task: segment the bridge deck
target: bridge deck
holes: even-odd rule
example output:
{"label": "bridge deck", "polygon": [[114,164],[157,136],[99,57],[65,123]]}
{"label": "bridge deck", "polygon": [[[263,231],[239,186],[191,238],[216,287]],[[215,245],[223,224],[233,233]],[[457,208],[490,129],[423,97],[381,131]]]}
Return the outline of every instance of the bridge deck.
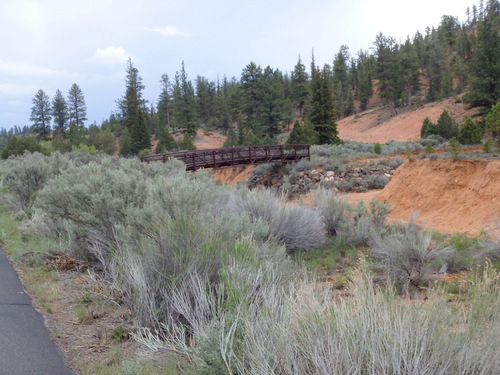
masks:
{"label": "bridge deck", "polygon": [[159,154],[145,156],[141,158],[142,162],[160,161],[164,162],[170,158],[175,158],[183,161],[186,165],[186,170],[195,170],[199,168],[216,168],[231,167],[254,164],[275,163],[288,163],[297,161],[304,158],[310,159],[310,145],[302,144],[294,144],[292,145],[275,145],[234,147],[178,152]]}

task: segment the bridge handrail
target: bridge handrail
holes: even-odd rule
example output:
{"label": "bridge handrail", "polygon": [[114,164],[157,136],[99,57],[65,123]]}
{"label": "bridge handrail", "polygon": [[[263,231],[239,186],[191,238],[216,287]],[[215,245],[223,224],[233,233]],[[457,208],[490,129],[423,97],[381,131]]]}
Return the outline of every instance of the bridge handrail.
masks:
{"label": "bridge handrail", "polygon": [[179,159],[185,163],[188,170],[195,170],[202,167],[206,168],[229,167],[238,165],[255,164],[279,162],[283,163],[297,161],[304,158],[310,159],[310,145],[306,144],[291,144],[289,145],[282,145],[248,146],[232,147],[175,152],[159,154],[149,155],[141,157],[141,162],[164,161],[173,158]]}

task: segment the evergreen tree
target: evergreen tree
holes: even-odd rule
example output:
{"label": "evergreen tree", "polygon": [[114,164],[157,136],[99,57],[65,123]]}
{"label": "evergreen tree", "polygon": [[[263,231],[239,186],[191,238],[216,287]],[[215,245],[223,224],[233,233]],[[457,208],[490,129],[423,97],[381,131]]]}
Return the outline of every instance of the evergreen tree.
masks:
{"label": "evergreen tree", "polygon": [[419,82],[420,74],[416,52],[408,38],[405,43],[400,50],[398,56],[399,61],[399,65],[401,69],[402,74],[406,93],[406,97],[408,106],[411,106],[411,100],[412,92],[418,90],[420,86]]}
{"label": "evergreen tree", "polygon": [[252,131],[248,131],[243,139],[241,146],[256,146],[261,145],[261,141]]}
{"label": "evergreen tree", "polygon": [[72,150],[72,145],[71,140],[67,138],[59,131],[54,134],[54,135],[52,139],[51,146],[52,149],[58,151],[62,153],[71,152]]}
{"label": "evergreen tree", "polygon": [[83,93],[79,86],[74,82],[68,93],[68,98],[67,96],[69,115],[69,121],[78,129],[84,129],[84,121],[88,120],[87,119],[86,114],[87,109]]}
{"label": "evergreen tree", "polygon": [[387,103],[391,111],[395,112],[396,101],[401,98],[402,86],[402,76],[397,57],[398,55],[398,46],[394,39],[390,37],[386,37],[382,34],[379,34],[376,38],[375,42],[377,59],[377,76],[379,80],[379,90],[381,98]]}
{"label": "evergreen tree", "polygon": [[31,129],[36,135],[37,140],[46,140],[50,138],[51,128],[50,124],[51,120],[51,110],[50,99],[41,88],[35,95],[32,100],[33,106],[31,109],[31,115],[30,119],[33,123]]}
{"label": "evergreen tree", "polygon": [[109,155],[113,155],[115,151],[115,136],[111,133],[110,129],[100,129],[96,135],[93,144],[97,150],[103,151],[105,153]]}
{"label": "evergreen tree", "polygon": [[232,127],[228,130],[226,139],[224,143],[223,147],[234,147],[239,146],[238,138],[235,132]]}
{"label": "evergreen tree", "polygon": [[132,139],[130,135],[129,131],[126,127],[121,138],[119,154],[122,156],[129,156],[133,154],[133,150]]}
{"label": "evergreen tree", "polygon": [[286,116],[286,106],[285,101],[283,76],[279,70],[274,70],[268,66],[264,71],[262,76],[261,91],[261,118],[264,132],[271,137],[273,137],[279,133],[281,124]]}
{"label": "evergreen tree", "polygon": [[318,142],[322,144],[340,143],[336,126],[333,105],[332,96],[328,82],[327,69],[320,70],[313,66],[311,85],[311,106],[308,118],[318,135]]}
{"label": "evergreen tree", "polygon": [[172,105],[173,115],[176,126],[183,128],[192,136],[196,135],[197,126],[196,103],[194,89],[192,84],[188,79],[185,70],[184,62],[183,60],[181,71],[176,73],[173,88],[173,101]]}
{"label": "evergreen tree", "polygon": [[11,136],[6,147],[2,150],[1,157],[3,159],[7,159],[13,155],[23,155],[26,150],[32,153],[37,152],[47,154],[43,147],[32,137],[21,137]]}
{"label": "evergreen tree", "polygon": [[159,132],[159,137],[157,146],[155,152],[158,153],[162,153],[174,150],[177,148],[177,144],[175,140],[169,130],[166,126],[161,126]]}
{"label": "evergreen tree", "polygon": [[308,99],[309,93],[309,77],[305,66],[302,62],[300,56],[299,57],[298,61],[293,70],[291,74],[290,91],[290,97],[294,108],[298,116],[301,117],[304,115],[304,110],[305,104]]}
{"label": "evergreen tree", "polygon": [[496,23],[492,20],[487,20],[480,25],[478,32],[478,38],[474,56],[471,62],[470,69],[471,80],[470,81],[470,92],[466,95],[465,100],[473,107],[483,107],[485,112],[487,111],[500,100],[500,36],[499,17]]}
{"label": "evergreen tree", "polygon": [[350,88],[349,79],[348,63],[349,59],[349,51],[347,46],[342,45],[334,60],[333,67],[333,84],[334,90],[333,99],[335,111],[338,115],[339,118],[341,115],[346,116],[350,115],[350,109],[348,105]]}
{"label": "evergreen tree", "polygon": [[477,123],[473,121],[471,117],[467,117],[465,122],[459,131],[457,139],[461,144],[465,145],[474,144],[480,144],[483,136],[483,132],[481,128]]}
{"label": "evergreen tree", "polygon": [[150,133],[146,124],[145,118],[142,110],[140,106],[137,106],[135,120],[132,130],[131,136],[132,146],[131,152],[136,155],[142,150],[151,148],[151,138]]}
{"label": "evergreen tree", "polygon": [[200,122],[205,125],[211,126],[214,124],[215,116],[215,82],[209,81],[204,77],[198,75],[196,79],[196,94],[197,110],[199,117]]}
{"label": "evergreen tree", "polygon": [[142,91],[145,87],[142,83],[142,79],[139,75],[138,70],[133,64],[130,58],[128,59],[126,70],[126,89],[125,96],[117,102],[122,116],[125,127],[131,132],[136,121],[137,107],[145,108],[146,101],[142,97]]}
{"label": "evergreen tree", "polygon": [[361,110],[366,110],[369,99],[373,96],[372,73],[372,65],[374,65],[374,58],[367,53],[361,50],[358,54],[357,72],[358,76],[358,84],[356,92],[357,99],[360,101],[360,106]]}
{"label": "evergreen tree", "polygon": [[447,73],[448,75],[448,68],[445,50],[438,42],[436,32],[429,38],[427,57],[427,71],[429,86],[427,97],[428,101],[434,101],[443,98],[443,84]]}
{"label": "evergreen tree", "polygon": [[315,131],[311,123],[307,121],[304,125],[301,125],[298,120],[294,123],[294,127],[286,143],[289,144],[317,144],[318,135]]}
{"label": "evergreen tree", "polygon": [[[498,137],[500,134],[500,103],[497,103],[497,104],[493,106],[491,110],[485,118],[485,126],[487,131],[491,131],[492,132],[494,137]],[[498,138],[499,142],[500,144],[500,138]]]}
{"label": "evergreen tree", "polygon": [[222,86],[221,88],[219,81],[217,85],[216,96],[216,107],[215,112],[216,120],[218,124],[223,132],[227,132],[230,128],[231,120],[230,111],[228,102],[229,100],[229,89],[227,79],[224,75]]}
{"label": "evergreen tree", "polygon": [[67,128],[68,112],[68,106],[66,101],[60,90],[57,90],[52,102],[52,112],[54,124],[54,133],[59,133],[63,134],[66,133]]}
{"label": "evergreen tree", "polygon": [[251,129],[255,132],[259,132],[260,134],[261,129],[259,129],[262,124],[261,118],[262,112],[262,77],[263,73],[261,67],[254,62],[251,62],[243,69],[240,82],[242,98],[242,108],[243,112],[246,116],[246,121]]}
{"label": "evergreen tree", "polygon": [[196,147],[192,141],[189,133],[187,132],[185,132],[182,140],[178,144],[178,149],[182,151],[196,150]]}
{"label": "evergreen tree", "polygon": [[439,131],[439,136],[440,134],[443,138],[450,139],[457,136],[458,134],[458,128],[454,120],[453,119],[445,109],[440,116],[437,122],[437,126]]}
{"label": "evergreen tree", "polygon": [[431,122],[429,118],[427,117],[423,120],[423,125],[421,129],[421,138],[426,138],[430,136],[431,135],[439,135],[439,129],[437,125]]}
{"label": "evergreen tree", "polygon": [[172,95],[171,91],[172,89],[171,84],[169,80],[169,76],[167,74],[163,74],[160,81],[161,91],[158,100],[157,109],[160,119],[162,115],[165,118],[167,127],[170,128],[170,108],[172,101]]}

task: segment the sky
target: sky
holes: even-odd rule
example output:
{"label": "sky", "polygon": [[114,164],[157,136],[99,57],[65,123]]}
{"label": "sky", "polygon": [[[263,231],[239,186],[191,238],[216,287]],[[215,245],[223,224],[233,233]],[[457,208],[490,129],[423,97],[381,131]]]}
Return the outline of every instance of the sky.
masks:
{"label": "sky", "polygon": [[83,92],[87,107],[87,126],[95,121],[98,125],[116,111],[116,102],[125,92],[125,71],[127,61],[130,57],[145,85],[143,97],[154,104],[159,96],[161,74],[167,74],[172,80],[184,60],[188,78],[193,80],[199,75],[215,81],[223,76],[240,78],[242,70],[252,61],[264,68],[270,66],[283,72],[291,72],[299,57],[308,68],[314,51],[316,65],[332,64],[335,55],[342,45],[347,45],[352,56],[356,56],[358,51],[371,49],[376,36],[381,33],[404,43],[407,36],[413,37],[418,29],[424,35],[426,27],[438,27],[442,16],[449,15],[464,21],[467,8],[477,3],[473,0],[421,0],[417,2],[402,0],[192,0],[0,0],[0,128],[29,125],[33,97],[40,88],[52,99],[58,89],[66,96],[72,84],[76,82]]}

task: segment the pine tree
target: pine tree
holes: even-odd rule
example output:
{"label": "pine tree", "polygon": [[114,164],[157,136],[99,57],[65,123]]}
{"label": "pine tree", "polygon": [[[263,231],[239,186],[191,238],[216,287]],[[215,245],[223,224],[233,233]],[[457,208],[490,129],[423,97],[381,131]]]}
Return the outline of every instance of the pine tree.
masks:
{"label": "pine tree", "polygon": [[196,79],[196,94],[197,112],[199,116],[199,121],[205,125],[212,126],[214,122],[215,116],[215,82],[209,81],[204,77],[198,75]]}
{"label": "pine tree", "polygon": [[439,129],[437,125],[431,122],[429,118],[427,117],[423,120],[423,125],[421,129],[421,138],[423,139],[428,137],[431,135],[439,135]]}
{"label": "pine tree", "polygon": [[240,145],[238,141],[238,137],[232,127],[228,130],[226,139],[224,143],[223,147],[236,147]]}
{"label": "pine tree", "polygon": [[256,146],[261,145],[261,141],[252,131],[248,131],[243,139],[241,146]]}
{"label": "pine tree", "polygon": [[294,123],[294,127],[286,143],[289,144],[317,144],[317,140],[318,136],[313,127],[311,123],[307,121],[305,124],[301,125],[298,120]]}
{"label": "pine tree", "polygon": [[137,106],[136,113],[136,119],[132,129],[131,138],[132,144],[132,148],[131,152],[134,154],[138,154],[142,150],[151,148],[151,138],[150,133],[146,124],[145,118],[142,110],[140,106]]}
{"label": "pine tree", "polygon": [[145,108],[146,102],[142,97],[142,91],[145,87],[142,83],[142,79],[139,75],[138,70],[133,64],[130,58],[128,59],[126,70],[126,89],[125,96],[117,102],[126,128],[131,132],[136,121],[137,107]]}
{"label": "pine tree", "polygon": [[301,118],[304,114],[304,110],[305,104],[309,96],[309,77],[305,66],[302,62],[300,56],[299,57],[298,61],[293,70],[291,74],[291,79],[290,96],[292,104],[298,115]]}
{"label": "pine tree", "polygon": [[54,124],[54,133],[58,133],[65,134],[67,130],[68,110],[68,106],[66,101],[60,90],[57,90],[52,102],[52,112]]}
{"label": "pine tree", "polygon": [[342,45],[333,62],[333,82],[334,88],[333,101],[335,110],[339,117],[342,115],[346,116],[350,115],[350,108],[348,108],[349,94],[350,90],[348,65],[349,57],[349,51],[348,46]]}
{"label": "pine tree", "polygon": [[227,132],[230,128],[231,121],[229,105],[228,103],[229,97],[228,81],[224,75],[222,86],[221,88],[219,81],[217,85],[216,96],[216,108],[215,112],[216,120],[218,124],[223,132]]}
{"label": "pine tree", "polygon": [[398,46],[394,39],[390,37],[386,37],[382,34],[379,34],[376,38],[375,42],[377,59],[377,76],[379,80],[379,89],[381,98],[387,103],[391,111],[395,112],[396,101],[401,98],[402,88],[402,76],[400,67],[397,60],[398,52]]}
{"label": "pine tree", "polygon": [[187,132],[185,132],[182,140],[178,144],[178,149],[182,151],[196,150],[196,147],[192,141],[189,133]]}
{"label": "pine tree", "polygon": [[318,143],[323,144],[340,143],[336,126],[333,108],[333,104],[331,92],[328,83],[327,72],[324,68],[321,72],[318,68],[313,67],[311,86],[311,107],[308,116],[308,118],[318,135]]}
{"label": "pine tree", "polygon": [[172,99],[172,95],[171,91],[172,89],[171,84],[169,80],[169,76],[166,74],[162,74],[160,82],[161,87],[161,91],[158,99],[157,110],[159,115],[164,117],[166,120],[167,127],[170,128],[170,115]]}
{"label": "pine tree", "polygon": [[128,156],[133,154],[132,138],[131,137],[129,132],[127,128],[125,128],[122,137],[120,144],[120,148],[119,153],[122,156]]}
{"label": "pine tree", "polygon": [[273,137],[279,133],[281,124],[286,117],[286,109],[284,89],[283,75],[278,69],[274,70],[268,66],[264,71],[262,77],[261,89],[262,91],[261,98],[262,102],[261,107],[261,118],[264,132],[271,137]]}
{"label": "pine tree", "polygon": [[417,91],[420,87],[420,81],[419,83],[420,74],[417,57],[416,51],[411,44],[409,38],[408,38],[405,43],[400,50],[398,56],[399,62],[398,62],[401,69],[405,90],[406,88],[406,94],[407,102],[408,106],[411,106],[411,97],[413,91]]}
{"label": "pine tree", "polygon": [[262,120],[262,102],[263,104],[262,96],[263,92],[262,87],[263,80],[262,79],[263,73],[261,67],[254,62],[251,62],[243,69],[240,81],[242,110],[246,117],[246,122],[251,130],[255,132],[261,132]]}
{"label": "pine tree", "polygon": [[51,120],[51,112],[50,99],[41,88],[35,95],[32,100],[33,106],[31,109],[31,115],[30,119],[33,123],[31,129],[36,135],[37,140],[46,140],[50,138],[51,128],[50,124]]}
{"label": "pine tree", "polygon": [[473,121],[471,117],[467,117],[465,122],[459,131],[457,139],[461,144],[465,145],[474,144],[480,144],[483,136],[483,132],[481,128],[477,123]]}
{"label": "pine tree", "polygon": [[358,54],[358,65],[357,69],[358,75],[358,81],[359,81],[356,92],[357,98],[360,102],[360,106],[361,110],[366,110],[369,99],[373,96],[372,73],[372,66],[374,62],[374,58],[367,53],[361,50]]}
{"label": "pine tree", "polygon": [[68,100],[69,119],[70,123],[71,123],[79,129],[84,129],[84,121],[88,120],[87,119],[86,114],[87,109],[83,93],[79,86],[74,82],[68,93],[67,102]]}
{"label": "pine tree", "polygon": [[439,136],[440,134],[443,138],[450,139],[457,136],[458,134],[458,128],[454,120],[445,109],[440,116],[437,122],[437,126],[439,131]]}
{"label": "pine tree", "polygon": [[471,88],[470,92],[466,95],[465,100],[473,107],[483,107],[483,112],[487,112],[494,105],[500,100],[500,37],[499,28],[493,20],[486,20],[479,27],[477,44],[470,68],[471,80],[470,84]]}
{"label": "pine tree", "polygon": [[485,118],[485,122],[486,130],[490,131],[492,132],[494,137],[498,137],[497,138],[500,145],[500,136],[499,138],[500,132],[500,103],[497,103],[497,104],[493,106],[491,110]]}
{"label": "pine tree", "polygon": [[173,101],[172,105],[173,115],[175,121],[175,125],[184,129],[192,136],[196,135],[197,126],[196,103],[194,89],[192,83],[188,80],[183,60],[181,71],[176,73],[173,88]]}
{"label": "pine tree", "polygon": [[165,125],[161,125],[159,131],[159,137],[157,146],[155,152],[158,153],[162,153],[166,152],[171,151],[177,148],[177,144],[175,140],[169,130]]}

